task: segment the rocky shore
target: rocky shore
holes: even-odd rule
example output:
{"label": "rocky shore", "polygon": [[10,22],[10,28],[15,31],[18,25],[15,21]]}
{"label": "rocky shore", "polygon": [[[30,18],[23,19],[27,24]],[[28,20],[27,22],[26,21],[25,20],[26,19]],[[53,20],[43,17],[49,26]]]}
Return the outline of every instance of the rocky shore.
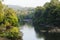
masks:
{"label": "rocky shore", "polygon": [[60,33],[60,28],[56,27],[54,28],[53,28],[49,30],[40,30],[40,32],[44,32],[53,33]]}

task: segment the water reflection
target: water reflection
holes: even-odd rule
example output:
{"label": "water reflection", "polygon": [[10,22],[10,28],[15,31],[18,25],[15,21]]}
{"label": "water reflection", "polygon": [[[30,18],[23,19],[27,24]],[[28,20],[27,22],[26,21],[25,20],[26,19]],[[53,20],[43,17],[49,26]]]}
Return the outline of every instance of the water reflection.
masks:
{"label": "water reflection", "polygon": [[42,38],[37,38],[34,28],[35,27],[30,26],[26,24],[24,26],[23,25],[21,30],[23,33],[23,40],[45,40]]}
{"label": "water reflection", "polygon": [[46,33],[48,32],[43,33],[36,29],[32,26],[27,24],[24,25],[24,27],[23,25],[21,30],[23,33],[23,40],[60,40],[60,33]]}
{"label": "water reflection", "polygon": [[45,36],[45,40],[60,40],[60,33],[50,33],[43,35]]}
{"label": "water reflection", "polygon": [[46,33],[40,32],[36,32],[37,36],[37,37],[41,38],[42,36],[44,39],[45,40],[60,40],[60,33],[50,33],[44,32]]}

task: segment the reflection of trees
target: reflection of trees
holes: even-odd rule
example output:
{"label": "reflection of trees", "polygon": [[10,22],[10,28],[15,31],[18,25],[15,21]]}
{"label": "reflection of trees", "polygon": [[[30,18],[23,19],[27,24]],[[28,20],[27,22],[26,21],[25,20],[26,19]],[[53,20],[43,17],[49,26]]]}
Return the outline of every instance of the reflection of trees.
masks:
{"label": "reflection of trees", "polygon": [[60,33],[51,33],[43,35],[45,36],[45,40],[60,40]]}
{"label": "reflection of trees", "polygon": [[60,40],[60,33],[50,33],[44,32],[46,33],[36,31],[37,37],[39,38],[43,38],[45,40]]}

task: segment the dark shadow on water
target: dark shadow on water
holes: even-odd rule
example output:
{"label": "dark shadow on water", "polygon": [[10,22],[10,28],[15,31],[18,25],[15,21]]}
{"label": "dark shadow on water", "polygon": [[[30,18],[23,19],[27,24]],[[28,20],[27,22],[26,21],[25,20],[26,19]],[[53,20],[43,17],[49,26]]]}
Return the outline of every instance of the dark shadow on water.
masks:
{"label": "dark shadow on water", "polygon": [[35,30],[38,38],[44,38],[44,40],[60,40],[60,33],[50,33],[46,32],[42,33],[44,32],[39,32]]}
{"label": "dark shadow on water", "polygon": [[48,28],[46,28],[46,29],[41,27],[41,28],[40,27],[35,27],[31,25],[29,22],[25,22],[23,25],[25,25],[26,24],[29,25],[29,28],[31,26],[31,27],[34,27],[34,29],[38,38],[43,38],[43,40],[60,40],[60,33],[48,33],[48,32],[41,32],[40,29],[45,29],[46,30],[47,29],[48,30]]}
{"label": "dark shadow on water", "polygon": [[45,33],[44,36],[45,36],[45,40],[60,40],[60,33]]}
{"label": "dark shadow on water", "polygon": [[42,32],[38,29],[36,28],[34,28],[38,38],[42,38],[41,37],[45,39],[43,40],[60,40],[60,33],[54,33]]}

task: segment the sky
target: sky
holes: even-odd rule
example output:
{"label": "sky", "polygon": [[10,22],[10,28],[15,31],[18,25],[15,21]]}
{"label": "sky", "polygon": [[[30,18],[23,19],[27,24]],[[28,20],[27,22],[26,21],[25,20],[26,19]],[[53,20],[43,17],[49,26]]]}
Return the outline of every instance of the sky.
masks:
{"label": "sky", "polygon": [[4,0],[4,4],[9,5],[16,5],[24,7],[32,7],[43,6],[46,2],[50,2],[50,0]]}

